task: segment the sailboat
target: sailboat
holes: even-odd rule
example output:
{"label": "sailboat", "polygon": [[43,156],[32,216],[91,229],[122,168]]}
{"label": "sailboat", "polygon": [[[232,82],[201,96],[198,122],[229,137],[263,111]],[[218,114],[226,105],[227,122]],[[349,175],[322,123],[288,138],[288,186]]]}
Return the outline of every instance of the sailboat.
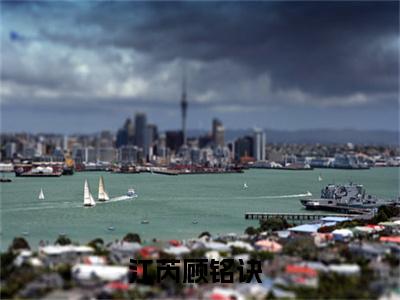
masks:
{"label": "sailboat", "polygon": [[84,207],[94,207],[96,204],[94,199],[90,191],[89,185],[87,181],[88,180],[85,180],[84,189],[84,204],[83,202]]}
{"label": "sailboat", "polygon": [[318,177],[318,181],[322,181],[323,179],[320,174]]}
{"label": "sailboat", "polygon": [[247,189],[248,187],[247,183],[245,182],[243,185],[243,189]]}
{"label": "sailboat", "polygon": [[98,198],[99,201],[108,201],[110,199],[107,192],[105,191],[104,182],[103,176],[100,176],[99,181]]}
{"label": "sailboat", "polygon": [[39,200],[44,200],[45,198],[42,187],[41,189],[38,197]]}

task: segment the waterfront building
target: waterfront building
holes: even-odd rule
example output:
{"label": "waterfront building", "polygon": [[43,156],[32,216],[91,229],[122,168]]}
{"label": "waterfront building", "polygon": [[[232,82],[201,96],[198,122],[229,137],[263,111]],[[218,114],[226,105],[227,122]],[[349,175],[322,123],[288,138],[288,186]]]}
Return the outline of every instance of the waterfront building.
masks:
{"label": "waterfront building", "polygon": [[188,105],[187,101],[186,84],[186,75],[185,73],[183,74],[182,91],[181,104],[182,124],[182,131],[183,145],[187,145],[187,136],[186,127],[187,109]]}
{"label": "waterfront building", "polygon": [[23,153],[23,157],[27,159],[31,159],[35,157],[36,155],[36,147],[29,146],[25,146],[27,147],[24,147]]}
{"label": "waterfront building", "polygon": [[203,135],[198,138],[198,144],[200,148],[204,148],[210,146],[212,144],[213,140],[211,135],[207,134],[205,135]]}
{"label": "waterfront building", "polygon": [[121,146],[118,151],[118,161],[122,163],[135,163],[138,161],[139,155],[139,150],[137,146],[129,145],[125,145],[127,146]]}
{"label": "waterfront building", "polygon": [[183,144],[183,136],[182,131],[166,131],[166,146],[172,151],[176,153],[177,153],[179,149]]}
{"label": "waterfront building", "polygon": [[266,148],[265,150],[266,141],[266,137],[265,132],[261,129],[256,128],[255,130],[254,128],[254,136],[253,140],[254,144],[253,149],[254,152],[253,157],[254,157],[256,161],[264,161],[265,159],[265,154]]}
{"label": "waterfront building", "polygon": [[89,163],[89,162],[93,163],[97,162],[97,156],[96,149],[94,147],[90,146],[84,149],[84,162]]}
{"label": "waterfront building", "polygon": [[98,161],[105,162],[113,162],[116,158],[116,150],[112,147],[100,147],[102,148],[98,148]]}
{"label": "waterfront building", "polygon": [[132,122],[130,118],[127,118],[124,125],[121,129],[118,130],[116,138],[116,147],[119,148],[122,146],[127,145],[133,145],[134,137],[134,128]]}
{"label": "waterfront building", "polygon": [[156,125],[154,124],[148,124],[147,127],[147,132],[148,150],[148,154],[149,160],[152,160],[155,152],[154,150],[155,146],[155,142],[157,141],[158,137],[158,129]]}
{"label": "waterfront building", "polygon": [[12,159],[17,152],[17,146],[15,142],[8,142],[5,146],[5,158],[8,159]]}
{"label": "waterfront building", "polygon": [[221,121],[217,119],[213,119],[212,124],[212,137],[214,146],[217,147],[219,146],[222,147],[224,146],[224,133],[225,131],[223,125]]}
{"label": "waterfront building", "polygon": [[166,158],[167,154],[166,139],[166,135],[167,134],[164,133],[160,134],[158,139],[157,141],[155,154],[159,157],[164,158]]}
{"label": "waterfront building", "polygon": [[234,155],[235,161],[240,161],[241,158],[246,157],[253,157],[254,145],[253,137],[249,136],[245,136],[240,138],[239,138],[235,141],[234,146]]}
{"label": "waterfront building", "polygon": [[105,130],[100,133],[100,134],[96,144],[97,147],[113,147],[113,139],[114,139],[113,135],[110,131],[106,130]]}
{"label": "waterfront building", "polygon": [[143,151],[144,158],[146,158],[148,153],[148,142],[147,135],[148,137],[147,124],[147,119],[146,114],[142,113],[137,113],[135,116],[135,145],[142,149]]}

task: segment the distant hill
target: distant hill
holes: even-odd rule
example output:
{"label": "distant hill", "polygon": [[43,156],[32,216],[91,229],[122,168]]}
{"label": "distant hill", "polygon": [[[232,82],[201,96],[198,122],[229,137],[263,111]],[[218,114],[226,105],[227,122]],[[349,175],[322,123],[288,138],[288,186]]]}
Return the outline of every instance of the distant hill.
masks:
{"label": "distant hill", "polygon": [[[289,131],[287,130],[277,130],[265,129],[266,133],[267,143],[286,143],[313,144],[317,143],[324,144],[341,144],[349,142],[356,144],[387,145],[399,145],[399,131],[377,130],[365,130],[343,129],[317,129]],[[225,133],[225,140],[230,141],[244,135],[253,133],[251,129],[241,130],[233,130],[227,129]],[[197,130],[189,130],[189,136],[196,136],[207,133],[205,131]]]}

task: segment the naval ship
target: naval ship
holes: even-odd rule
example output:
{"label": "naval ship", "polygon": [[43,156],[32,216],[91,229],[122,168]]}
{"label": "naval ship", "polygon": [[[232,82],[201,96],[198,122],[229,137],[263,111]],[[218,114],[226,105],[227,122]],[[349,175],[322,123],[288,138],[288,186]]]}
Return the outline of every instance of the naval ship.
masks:
{"label": "naval ship", "polygon": [[306,209],[317,210],[321,210],[342,211],[348,209],[360,209],[364,210],[377,208],[384,205],[400,205],[400,200],[385,200],[372,195],[367,195],[364,186],[359,184],[355,184],[351,183],[344,185],[338,185],[330,184],[321,190],[321,196],[317,199],[302,199],[300,200],[302,204]]}

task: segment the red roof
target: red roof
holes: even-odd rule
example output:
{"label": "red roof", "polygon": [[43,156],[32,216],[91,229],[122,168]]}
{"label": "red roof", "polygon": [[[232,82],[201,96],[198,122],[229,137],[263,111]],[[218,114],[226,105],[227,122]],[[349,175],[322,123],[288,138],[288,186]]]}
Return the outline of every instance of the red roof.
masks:
{"label": "red roof", "polygon": [[371,224],[369,224],[367,225],[365,226],[371,228],[376,229],[384,229],[384,226]]}
{"label": "red roof", "polygon": [[181,245],[181,242],[178,240],[171,240],[170,239],[169,244],[176,247]]}
{"label": "red roof", "polygon": [[111,289],[118,290],[127,290],[129,289],[129,285],[125,283],[117,281],[113,281],[115,282],[110,282],[106,287]]}
{"label": "red roof", "polygon": [[290,274],[294,274],[299,275],[299,274],[306,275],[312,277],[318,276],[317,275],[317,271],[314,269],[309,267],[293,265],[287,265],[286,268],[286,273]]}
{"label": "red roof", "polygon": [[400,243],[400,236],[382,236],[381,238],[380,236],[380,241],[383,242],[389,242],[396,243]]}
{"label": "red roof", "polygon": [[229,296],[217,293],[213,293],[210,298],[213,300],[229,300],[232,298],[230,297]]}
{"label": "red roof", "polygon": [[158,248],[157,248],[153,246],[145,246],[147,247],[143,247],[139,252],[140,256],[142,256],[144,258],[148,258],[152,256],[153,256],[158,253]]}

